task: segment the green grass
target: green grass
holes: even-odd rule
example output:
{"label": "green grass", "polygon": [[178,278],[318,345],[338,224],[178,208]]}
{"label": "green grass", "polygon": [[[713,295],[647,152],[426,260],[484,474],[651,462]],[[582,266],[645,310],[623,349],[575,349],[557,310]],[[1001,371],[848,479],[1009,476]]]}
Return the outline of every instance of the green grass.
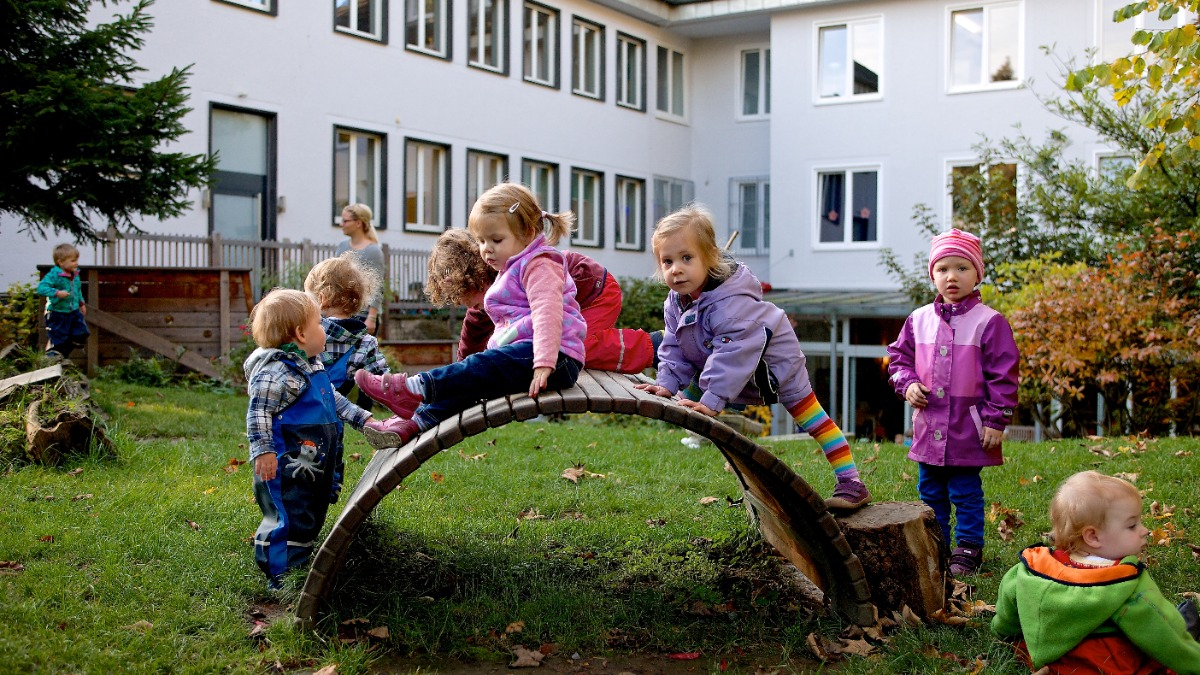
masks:
{"label": "green grass", "polygon": [[[513,424],[475,437],[429,461],[380,504],[356,541],[332,593],[330,610],[312,633],[301,632],[287,620],[275,620],[261,639],[251,639],[251,611],[276,604],[254,562],[250,538],[261,516],[251,496],[249,467],[227,473],[229,458],[245,458],[245,396],[97,381],[92,394],[110,414],[118,459],[89,458],[61,468],[12,467],[0,477],[0,561],[20,563],[24,570],[0,576],[0,672],[260,672],[278,660],[287,670],[337,664],[339,673],[368,672],[393,657],[422,659],[422,672],[436,672],[439,659],[509,663],[509,645],[555,643],[559,655],[705,653],[697,672],[710,672],[728,655],[731,672],[753,672],[755,665],[815,669],[803,641],[814,630],[833,637],[841,627],[812,613],[752,529],[742,507],[729,507],[723,497],[739,497],[735,481],[712,446],[693,451],[679,444],[683,431],[658,423],[623,423],[587,415],[559,424]],[[978,598],[993,602],[1000,577],[1021,550],[1047,530],[1046,506],[1057,482],[1079,469],[1134,473],[1148,500],[1174,506],[1175,540],[1149,552],[1150,567],[1167,596],[1189,589],[1192,556],[1184,544],[1193,534],[1197,459],[1173,454],[1200,449],[1192,439],[1150,441],[1143,453],[1128,439],[1009,445],[1007,465],[983,471],[987,500],[1022,511],[1026,523],[1012,542],[1002,542],[990,523],[983,575],[977,578]],[[924,627],[898,631],[876,656],[842,661],[838,673],[930,673],[968,670],[950,657],[989,660],[988,673],[1023,673],[981,620],[962,627]],[[898,445],[856,445],[856,457],[877,500],[916,500],[915,467]],[[771,446],[822,494],[832,487],[832,474],[813,442],[787,441]],[[338,623],[360,617],[391,632],[387,640],[340,643]],[[359,434],[347,431],[347,454],[361,453],[364,459],[348,462],[347,487],[353,485],[371,453]],[[604,476],[572,484],[559,474],[576,463]],[[282,602],[291,602],[304,577],[294,574]],[[505,627],[522,620],[523,632],[505,636]],[[1088,452],[1095,445],[1114,453],[1111,459]],[[699,504],[706,495],[722,498],[712,505]],[[543,518],[519,519],[532,509]]]}

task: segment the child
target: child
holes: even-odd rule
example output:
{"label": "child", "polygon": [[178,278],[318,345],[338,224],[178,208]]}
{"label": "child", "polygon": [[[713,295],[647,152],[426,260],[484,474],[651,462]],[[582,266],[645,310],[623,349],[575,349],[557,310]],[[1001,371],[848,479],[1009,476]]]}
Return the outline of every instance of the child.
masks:
{"label": "child", "polygon": [[665,335],[659,351],[657,382],[636,387],[668,398],[696,381],[702,394],[697,401],[682,399],[680,404],[713,417],[730,404],[756,404],[782,402],[794,420],[820,444],[838,479],[834,493],[825,503],[832,509],[856,509],[870,502],[870,493],[859,477],[848,442],[815,398],[805,366],[805,358],[786,313],[762,298],[762,285],[749,269],[722,252],[716,242],[711,213],[699,206],[687,206],[663,218],[656,227],[651,242],[658,264],[657,273],[671,289],[665,302]]}
{"label": "child", "polygon": [[938,294],[933,303],[917,309],[908,317],[897,340],[888,346],[890,380],[897,394],[913,406],[913,439],[908,458],[919,463],[918,487],[921,499],[934,510],[947,548],[950,543],[950,505],[956,510],[956,546],[950,556],[950,572],[956,576],[974,574],[982,564],[984,540],[984,494],[980,475],[982,467],[1002,464],[1001,440],[1017,403],[1018,352],[1010,325],[1000,313],[982,304],[980,293],[975,288],[985,273],[980,239],[975,235],[954,229],[933,238],[928,269]]}
{"label": "child", "polygon": [[488,342],[488,349],[453,364],[415,375],[376,375],[360,370],[354,378],[360,389],[398,415],[384,422],[382,430],[369,429],[364,432],[375,447],[398,447],[426,429],[484,399],[525,391],[532,397],[544,390],[573,387],[584,360],[585,323],[576,298],[576,286],[566,267],[566,258],[552,245],[570,232],[575,216],[569,212],[550,215],[541,209],[530,189],[516,183],[502,183],[487,190],[473,206],[467,225],[486,264],[500,274],[484,296],[483,308],[497,328]]}
{"label": "child", "polygon": [[1049,673],[1200,674],[1200,645],[1188,631],[1181,613],[1168,602],[1137,557],[1145,548],[1148,531],[1141,522],[1142,499],[1137,489],[1127,481],[1086,470],[1069,477],[1059,488],[1049,506],[1054,548],[1036,545],[1023,550],[1018,563],[1003,576],[991,626],[998,635],[1021,638],[1017,655],[1034,669]]}
{"label": "child", "polygon": [[334,390],[318,357],[325,349],[325,333],[322,327],[319,308],[311,296],[296,290],[275,289],[254,307],[250,318],[252,335],[258,347],[247,359],[244,365],[250,399],[247,414],[247,433],[250,449],[249,459],[254,468],[254,494],[264,517],[255,535],[256,561],[268,578],[268,588],[278,589],[282,573],[307,562],[325,519],[332,492],[334,469],[341,462],[341,430],[343,419],[356,428],[374,422],[369,413],[354,405]]}
{"label": "child", "polygon": [[[570,251],[562,253],[577,289],[577,299],[587,326],[585,341],[586,368],[638,374],[654,364],[656,348],[663,334],[658,331],[651,333],[636,329],[618,329],[614,327],[622,306],[622,291],[616,279],[594,260],[584,255]],[[461,331],[457,355],[462,358],[483,350],[495,327],[482,307],[484,294],[498,274],[485,263],[471,234],[464,229],[450,229],[439,237],[430,255],[425,293],[435,305],[464,305],[468,308]]]}
{"label": "child", "polygon": [[48,298],[45,317],[49,339],[46,352],[47,356],[57,359],[66,359],[75,348],[83,345],[90,334],[86,321],[86,306],[83,301],[79,271],[79,251],[70,243],[62,243],[53,248],[53,258],[55,265],[39,283],[36,290],[37,294]]}
{"label": "child", "polygon": [[[376,340],[368,331],[366,325],[358,316],[374,295],[378,286],[378,279],[370,269],[362,265],[348,252],[323,261],[312,267],[305,280],[305,291],[316,298],[322,314],[321,323],[326,335],[325,349],[319,357],[332,386],[344,397],[353,387],[353,374],[362,368],[377,374],[387,373],[389,368]],[[331,503],[336,502],[341,488],[344,467],[339,453],[333,476]]]}

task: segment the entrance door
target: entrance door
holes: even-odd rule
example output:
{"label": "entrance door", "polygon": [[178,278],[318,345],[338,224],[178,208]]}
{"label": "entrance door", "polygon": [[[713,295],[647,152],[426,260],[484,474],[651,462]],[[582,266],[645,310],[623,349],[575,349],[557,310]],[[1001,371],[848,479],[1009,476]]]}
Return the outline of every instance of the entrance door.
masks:
{"label": "entrance door", "polygon": [[[211,111],[211,151],[218,153],[218,166],[214,176],[210,214],[210,232],[220,234],[222,239],[254,242],[275,240],[275,228],[274,189],[273,116],[246,111],[213,107]],[[224,266],[259,268],[263,260],[255,255],[256,246],[224,246]]]}

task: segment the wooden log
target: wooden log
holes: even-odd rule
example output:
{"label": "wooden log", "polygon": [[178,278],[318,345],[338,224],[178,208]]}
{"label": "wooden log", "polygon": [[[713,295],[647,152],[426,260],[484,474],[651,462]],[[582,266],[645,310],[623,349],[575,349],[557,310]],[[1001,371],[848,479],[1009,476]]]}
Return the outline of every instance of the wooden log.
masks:
{"label": "wooden log", "polygon": [[112,444],[101,427],[96,425],[91,415],[71,410],[60,411],[47,427],[42,425],[39,419],[41,400],[32,403],[26,411],[26,454],[30,461],[49,466],[57,466],[63,463],[64,458],[70,456],[87,456],[93,439],[104,452],[109,454],[113,452]]}
{"label": "wooden log", "polygon": [[883,502],[872,504],[838,518],[838,522],[848,542],[861,561],[871,590],[872,600],[883,616],[906,605],[918,616],[925,619],[944,606],[947,563],[942,553],[940,529],[932,509],[920,502]]}
{"label": "wooden log", "polygon": [[63,370],[61,365],[58,364],[48,367],[28,372],[0,381],[0,401],[10,393],[20,387],[41,382],[48,380],[60,378],[63,374]]}

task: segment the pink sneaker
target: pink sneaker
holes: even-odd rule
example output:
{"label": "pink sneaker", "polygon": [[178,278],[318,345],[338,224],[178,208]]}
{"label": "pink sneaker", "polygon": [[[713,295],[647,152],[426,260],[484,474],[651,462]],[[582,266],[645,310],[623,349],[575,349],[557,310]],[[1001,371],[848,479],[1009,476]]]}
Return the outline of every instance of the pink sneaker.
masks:
{"label": "pink sneaker", "polygon": [[364,425],[363,432],[369,443],[374,449],[397,448],[402,446],[418,434],[420,430],[416,422],[412,420],[402,418],[397,416],[380,421],[374,420]]}
{"label": "pink sneaker", "polygon": [[355,373],[355,382],[360,390],[376,401],[382,404],[398,416],[408,419],[412,417],[416,409],[423,401],[423,397],[412,393],[407,389],[406,382],[407,377],[406,373],[375,375],[364,370],[360,370]]}

